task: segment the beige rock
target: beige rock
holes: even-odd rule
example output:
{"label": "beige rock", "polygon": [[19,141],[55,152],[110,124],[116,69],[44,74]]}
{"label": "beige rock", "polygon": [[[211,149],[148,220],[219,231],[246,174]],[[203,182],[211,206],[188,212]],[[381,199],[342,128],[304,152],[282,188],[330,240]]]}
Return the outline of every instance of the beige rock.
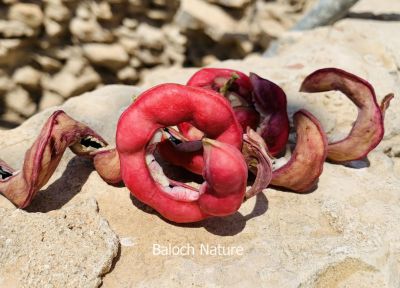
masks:
{"label": "beige rock", "polygon": [[158,21],[166,21],[170,16],[172,14],[167,11],[159,9],[152,9],[147,12],[147,15],[150,19]]}
{"label": "beige rock", "polygon": [[35,113],[36,107],[35,103],[33,103],[32,99],[29,94],[26,90],[19,86],[14,88],[14,89],[10,91],[4,96],[6,105],[9,109],[23,116],[24,117],[29,117]]}
{"label": "beige rock", "polygon": [[98,209],[96,200],[92,199],[79,204],[70,206],[49,214],[37,213],[29,213],[21,210],[11,209],[0,209],[0,284],[5,287],[98,287],[101,283],[101,277],[111,269],[112,261],[117,254],[119,244],[116,236],[109,226],[106,220],[98,214]]}
{"label": "beige rock", "polygon": [[290,28],[296,23],[298,19],[298,15],[291,13],[290,7],[281,5],[281,4],[274,2],[264,2],[258,1],[255,5],[255,15],[252,15],[250,21],[251,28],[251,33],[257,34],[253,37],[262,37],[268,41],[268,38],[277,38]]}
{"label": "beige rock", "polygon": [[64,33],[66,29],[59,23],[49,18],[46,18],[44,21],[44,25],[46,33],[49,37],[59,37]]}
{"label": "beige rock", "polygon": [[21,39],[0,39],[0,65],[3,65],[9,68],[17,67],[18,66],[25,61],[28,56],[26,52],[25,54],[24,48],[26,48],[26,41],[25,41]]}
{"label": "beige rock", "polygon": [[400,2],[396,0],[388,0],[384,1],[374,0],[362,0],[355,4],[351,10],[351,12],[360,13],[369,13],[378,15],[381,14],[388,14],[386,15],[395,14],[399,14],[400,12]]}
{"label": "beige rock", "polygon": [[122,37],[118,40],[121,45],[129,55],[135,55],[140,48],[139,48],[140,44],[138,40],[128,37]]}
{"label": "beige rock", "polygon": [[160,50],[163,48],[165,41],[164,34],[160,30],[153,27],[145,23],[141,23],[138,27],[136,31],[136,36],[142,48],[149,48],[153,49]]}
{"label": "beige rock", "polygon": [[43,14],[39,6],[35,4],[27,3],[18,3],[16,4],[11,6],[9,10],[8,17],[11,20],[15,20],[24,23],[33,28],[37,28],[42,24],[43,18]]}
{"label": "beige rock", "polygon": [[63,66],[63,71],[70,73],[75,76],[77,76],[81,75],[84,68],[88,66],[89,63],[88,63],[87,59],[84,58],[79,56],[76,56],[69,59],[68,59],[64,67]]}
{"label": "beige rock", "polygon": [[60,72],[54,75],[54,77],[48,78],[44,80],[44,84],[46,88],[66,98],[78,95],[83,92],[91,90],[101,83],[101,79],[97,72],[90,66],[88,65],[88,61],[84,58],[73,53],[75,56],[70,58]]}
{"label": "beige rock", "polygon": [[106,44],[87,44],[83,46],[83,50],[85,55],[89,61],[95,65],[104,67],[108,68],[112,70],[116,70],[126,65],[129,61],[129,57],[127,53],[121,45],[115,44],[108,45]]}
{"label": "beige rock", "polygon": [[215,41],[219,41],[225,34],[230,33],[239,32],[235,28],[235,21],[222,9],[216,6],[211,5],[204,1],[198,0],[183,0],[175,17],[175,21],[180,28],[184,30],[202,30]]}
{"label": "beige rock", "polygon": [[162,52],[160,51],[155,51],[148,49],[139,49],[135,54],[137,58],[138,59],[145,65],[152,66],[160,64],[164,63],[163,62],[162,56]]}
{"label": "beige rock", "polygon": [[76,38],[78,40],[84,42],[110,42],[113,40],[113,36],[111,32],[101,27],[101,26],[96,20],[91,18],[86,20],[79,18],[74,18],[70,23],[69,27],[71,32]]}
{"label": "beige rock", "polygon": [[76,15],[81,19],[85,20],[89,20],[90,18],[94,18],[91,16],[93,16],[91,12],[92,12],[90,8],[90,2],[81,2],[78,6],[76,11]]}
{"label": "beige rock", "polygon": [[135,19],[128,18],[124,18],[122,23],[124,27],[128,28],[129,29],[136,29],[139,24],[139,22]]}
{"label": "beige rock", "polygon": [[25,88],[29,90],[36,90],[40,89],[41,85],[41,75],[40,71],[37,70],[30,66],[25,66],[16,70],[13,75],[13,79],[16,83],[21,85]]}
{"label": "beige rock", "polygon": [[63,22],[68,21],[71,17],[71,13],[69,9],[60,1],[56,0],[57,1],[47,1],[44,12],[46,17],[53,20],[57,22]]}
{"label": "beige rock", "polygon": [[130,84],[134,83],[138,80],[139,76],[137,72],[133,67],[128,66],[118,71],[117,76],[118,79],[124,83],[130,83]]}
{"label": "beige rock", "polygon": [[51,91],[55,92],[64,97],[67,98],[78,95],[83,92],[92,90],[99,84],[101,83],[101,79],[97,72],[95,72],[93,68],[89,66],[82,69],[80,75],[74,75],[73,73],[63,70],[56,74],[52,78],[47,81],[46,88]]}
{"label": "beige rock", "polygon": [[113,16],[110,5],[107,1],[103,1],[98,3],[96,2],[92,2],[91,4],[91,8],[92,12],[96,17],[97,18],[103,20],[111,20]]}
{"label": "beige rock", "polygon": [[45,55],[36,54],[34,58],[35,61],[40,65],[41,69],[47,72],[53,72],[60,69],[62,65],[61,62],[51,57],[49,57]]}
{"label": "beige rock", "polygon": [[[173,25],[166,25],[162,27],[162,30],[166,38],[174,47],[175,48],[180,49],[178,48],[185,49],[185,45],[187,44],[187,38],[181,33],[179,28]],[[179,52],[183,52],[184,51],[178,50]]]}
{"label": "beige rock", "polygon": [[44,92],[40,100],[39,106],[39,110],[41,111],[51,107],[58,106],[62,104],[65,100],[63,97],[58,94],[50,92],[51,91],[44,91]]}
{"label": "beige rock", "polygon": [[[23,116],[18,113],[9,109],[7,110],[6,110],[4,114],[2,114],[0,129],[0,130],[4,130],[11,129],[16,127],[22,123],[26,120],[26,117]],[[6,207],[13,207],[13,204],[11,203],[6,203],[8,204],[4,206]],[[1,203],[1,199],[0,201]]]}
{"label": "beige rock", "polygon": [[2,95],[13,88],[14,84],[12,80],[8,77],[5,71],[1,70],[0,71],[0,95]]}
{"label": "beige rock", "polygon": [[136,68],[138,68],[142,66],[142,64],[139,59],[138,59],[134,57],[132,57],[129,62],[129,66]]}
{"label": "beige rock", "polygon": [[35,31],[30,27],[25,24],[25,23],[17,21],[10,21],[0,20],[0,35],[4,38],[14,38],[27,37],[31,37],[35,35]]}

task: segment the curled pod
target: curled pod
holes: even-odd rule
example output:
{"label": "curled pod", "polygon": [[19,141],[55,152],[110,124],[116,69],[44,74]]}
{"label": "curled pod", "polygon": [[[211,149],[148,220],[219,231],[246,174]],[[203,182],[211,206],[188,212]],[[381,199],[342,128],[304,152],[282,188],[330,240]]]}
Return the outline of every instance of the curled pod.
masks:
{"label": "curled pod", "polygon": [[4,161],[0,161],[0,192],[18,207],[24,208],[29,205],[36,194],[48,181],[58,165],[65,150],[69,147],[76,155],[83,156],[93,157],[92,154],[107,145],[106,141],[91,129],[85,125],[71,118],[64,111],[56,111],[48,119],[34,143],[26,153],[22,169],[17,171],[8,166]]}
{"label": "curled pod", "polygon": [[197,72],[191,77],[187,83],[188,86],[200,87],[218,92],[224,95],[229,99],[230,95],[228,94],[232,93],[232,97],[241,97],[236,100],[239,105],[233,105],[236,106],[243,106],[238,103],[245,102],[245,106],[252,102],[252,96],[251,94],[253,89],[249,77],[243,73],[239,71],[231,69],[217,68],[203,68]]}
{"label": "curled pod", "polygon": [[301,86],[300,92],[321,92],[333,90],[339,90],[349,98],[358,107],[358,115],[348,136],[338,142],[329,143],[328,148],[328,159],[334,162],[345,162],[360,159],[364,157],[379,144],[383,137],[384,133],[384,113],[394,95],[390,93],[382,102],[380,106],[378,105],[375,93],[371,84],[357,76],[340,69],[334,68],[324,68],[316,71],[306,77]]}
{"label": "curled pod", "polygon": [[92,153],[93,161],[94,166],[97,172],[104,181],[110,184],[119,184],[122,180],[120,169],[120,165],[119,156],[117,151],[114,147],[113,149],[101,150]]}
{"label": "curled pod", "polygon": [[[211,216],[220,216],[234,213],[239,207],[243,200],[247,177],[247,166],[240,151],[242,144],[242,130],[235,117],[232,109],[227,102],[215,92],[197,87],[191,87],[175,84],[162,84],[144,92],[137,99],[121,116],[118,123],[116,142],[121,164],[121,171],[122,179],[133,195],[143,202],[157,210],[163,217],[175,222],[195,222]],[[148,150],[149,143],[157,131],[166,127],[174,126],[183,122],[188,122],[205,134],[208,139],[203,139],[203,161],[198,169],[202,170],[205,181],[199,188],[190,188],[175,181],[171,181],[161,176],[154,176],[151,171],[160,171],[155,161],[148,161],[151,157]],[[181,151],[171,151],[178,160]]]}
{"label": "curled pod", "polygon": [[305,110],[300,110],[294,114],[293,119],[297,135],[297,143],[289,161],[281,167],[273,171],[272,176],[271,184],[277,186],[287,188],[296,192],[307,192],[313,188],[317,182],[319,177],[322,173],[323,169],[323,165],[327,155],[327,138],[319,122],[312,114]]}
{"label": "curled pod", "polygon": [[257,109],[264,117],[264,119],[261,124],[260,133],[267,145],[269,153],[273,156],[280,154],[285,148],[288,140],[289,132],[289,120],[287,112],[287,100],[286,95],[282,89],[276,84],[253,73],[251,73],[250,78],[253,88],[253,100]]}
{"label": "curled pod", "polygon": [[242,153],[244,156],[249,170],[255,175],[255,179],[253,185],[247,190],[245,194],[245,198],[248,199],[258,194],[269,185],[272,179],[272,164],[270,156],[268,154],[266,144],[260,135],[250,128],[248,128],[246,134],[243,135],[244,145],[243,143]]}
{"label": "curled pod", "polygon": [[[248,76],[241,72],[236,70],[221,68],[203,68],[194,74],[187,83],[188,86],[200,87],[218,92],[228,100],[233,108],[238,121],[245,133],[247,127],[254,129],[256,129],[260,120],[259,113],[254,109],[252,99],[252,85]],[[199,138],[191,138],[201,135],[198,131],[186,123],[179,124],[179,128],[190,140],[201,139]]]}

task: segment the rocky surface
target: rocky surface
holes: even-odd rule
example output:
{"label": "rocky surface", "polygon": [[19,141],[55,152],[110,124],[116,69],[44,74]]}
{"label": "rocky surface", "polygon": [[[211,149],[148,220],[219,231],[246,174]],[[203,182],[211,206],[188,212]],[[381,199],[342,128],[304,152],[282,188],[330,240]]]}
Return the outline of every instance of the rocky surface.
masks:
{"label": "rocky surface", "polygon": [[[103,287],[152,287],[156,286],[235,287],[400,287],[400,231],[397,223],[400,218],[400,127],[400,99],[396,97],[386,115],[386,131],[384,140],[367,159],[344,166],[326,163],[317,189],[311,193],[301,195],[268,188],[256,198],[245,202],[237,213],[229,217],[207,220],[193,225],[173,225],[157,216],[152,209],[141,204],[123,187],[115,187],[105,184],[94,171],[90,160],[78,158],[67,152],[49,184],[36,197],[28,213],[15,211],[7,200],[0,196],[0,205],[5,215],[15,214],[34,219],[37,215],[32,212],[44,212],[39,216],[46,218],[66,210],[65,205],[74,205],[92,197],[98,201],[100,215],[106,219],[120,239],[121,249],[112,271],[103,277]],[[321,120],[331,139],[341,137],[350,127],[356,115],[356,109],[342,94],[333,92],[316,94],[298,93],[301,82],[307,74],[318,68],[332,66],[343,68],[370,81],[376,89],[379,100],[390,91],[400,96],[399,58],[400,41],[393,36],[400,28],[400,24],[369,21],[345,20],[332,27],[286,34],[277,47],[276,54],[270,58],[250,57],[242,61],[226,61],[212,66],[235,68],[246,72],[253,71],[278,83],[287,91],[290,114],[301,108],[309,109]],[[108,86],[99,90],[69,100],[60,107],[75,118],[88,124],[113,144],[117,119],[139,90],[129,86]],[[18,128],[0,132],[1,157],[15,167],[20,167],[24,152],[33,141],[39,128],[55,108],[51,108],[31,118]],[[159,69],[146,76],[144,87],[167,81],[184,83],[196,69]],[[153,255],[153,244],[184,246],[194,246],[194,255],[178,256]],[[243,255],[211,255],[201,254],[201,244],[243,248]],[[32,270],[32,279],[43,277],[44,271]],[[8,223],[15,223],[15,231],[22,231],[21,224],[11,218]],[[32,245],[31,251],[38,251],[42,246]],[[69,254],[65,261],[76,256]],[[0,276],[5,273],[0,265]],[[6,253],[1,245],[0,253]],[[96,279],[91,285],[97,285]],[[61,244],[59,250],[65,249]]]}
{"label": "rocky surface", "polygon": [[45,214],[41,213],[31,213],[20,210],[0,208],[0,287],[98,287],[101,282],[101,276],[111,270],[112,261],[117,254],[119,247],[118,238],[110,228],[106,220],[98,214],[98,208],[95,199],[89,199],[84,202],[64,208],[60,210]]}
{"label": "rocky surface", "polygon": [[[289,28],[310,4],[313,0],[280,0],[265,2],[261,0],[210,1],[190,0],[186,1],[170,0],[125,0],[107,1],[48,0],[44,1],[1,1],[0,6],[0,130],[17,126],[30,116],[54,103],[58,104],[69,98],[103,85],[120,83],[131,84],[137,83],[143,74],[154,67],[163,66],[201,65],[208,64],[219,59],[242,58],[250,53],[263,51],[270,41]],[[28,105],[16,104],[10,105],[1,98],[14,99],[21,99]]]}

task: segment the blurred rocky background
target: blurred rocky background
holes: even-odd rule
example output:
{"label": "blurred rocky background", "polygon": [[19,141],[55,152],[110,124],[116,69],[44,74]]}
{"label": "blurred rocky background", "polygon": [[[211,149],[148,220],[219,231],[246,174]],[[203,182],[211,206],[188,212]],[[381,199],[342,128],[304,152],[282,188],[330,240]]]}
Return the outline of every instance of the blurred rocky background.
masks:
{"label": "blurred rocky background", "polygon": [[203,66],[217,60],[242,58],[253,53],[262,53],[275,38],[294,25],[301,16],[316,1],[310,0],[277,0],[273,1],[251,0],[102,0],[97,1],[57,0],[31,1],[2,0],[0,6],[0,129],[7,129],[17,126],[33,114],[48,107],[60,104],[67,99],[106,84],[116,83],[133,84],[138,83],[145,73],[158,67],[173,66]]}

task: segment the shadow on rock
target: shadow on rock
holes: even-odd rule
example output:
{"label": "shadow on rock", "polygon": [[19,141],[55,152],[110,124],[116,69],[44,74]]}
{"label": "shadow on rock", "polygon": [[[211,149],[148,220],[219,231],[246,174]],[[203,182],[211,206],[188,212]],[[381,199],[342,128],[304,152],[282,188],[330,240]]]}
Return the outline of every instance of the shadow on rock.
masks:
{"label": "shadow on rock", "polygon": [[29,212],[47,212],[59,209],[71,200],[74,196],[80,192],[84,184],[93,170],[93,166],[90,160],[80,157],[75,156],[75,157],[71,159],[61,177],[51,184],[44,190],[40,191],[33,200],[30,206],[26,210]]}
{"label": "shadow on rock", "polygon": [[247,215],[242,215],[239,211],[229,216],[223,217],[215,217],[211,218],[195,223],[185,223],[181,224],[172,222],[164,218],[156,211],[152,208],[136,199],[133,195],[130,196],[132,203],[139,209],[146,213],[154,214],[158,216],[164,220],[172,225],[181,227],[190,228],[199,228],[203,227],[209,232],[215,235],[222,236],[231,236],[236,235],[243,231],[246,225],[246,222],[251,219],[262,215],[267,212],[268,208],[268,201],[266,197],[263,193],[259,193],[256,197],[256,202],[254,207],[251,213]]}

